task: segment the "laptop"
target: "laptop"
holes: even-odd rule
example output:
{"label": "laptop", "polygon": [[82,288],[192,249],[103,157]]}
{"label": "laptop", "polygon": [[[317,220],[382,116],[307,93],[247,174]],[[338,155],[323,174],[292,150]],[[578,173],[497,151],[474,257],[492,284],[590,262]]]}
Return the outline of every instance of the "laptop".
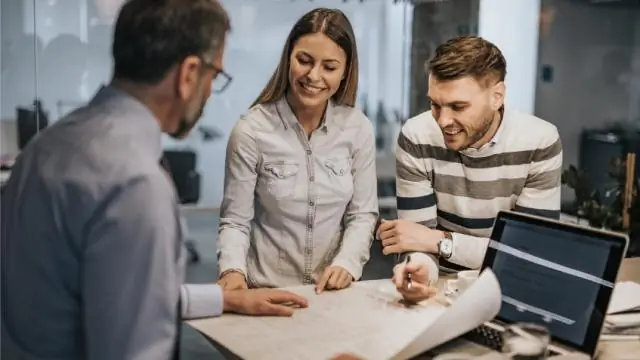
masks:
{"label": "laptop", "polygon": [[470,351],[477,355],[501,349],[501,333],[508,325],[520,322],[531,322],[543,325],[549,330],[551,337],[550,351],[552,355],[565,355],[582,354],[594,359],[605,317],[619,269],[628,247],[628,237],[623,234],[600,230],[510,211],[501,211],[496,218],[488,247],[481,270],[491,268],[500,282],[502,299],[500,311],[494,320],[465,334],[462,338],[481,345],[485,351]]}

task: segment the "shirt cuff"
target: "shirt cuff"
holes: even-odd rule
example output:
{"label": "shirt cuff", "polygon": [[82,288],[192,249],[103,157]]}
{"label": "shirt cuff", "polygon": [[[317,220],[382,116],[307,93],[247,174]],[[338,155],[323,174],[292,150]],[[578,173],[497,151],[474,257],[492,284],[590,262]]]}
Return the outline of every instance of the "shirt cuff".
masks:
{"label": "shirt cuff", "polygon": [[[430,254],[419,252],[413,252],[406,255],[411,257],[411,262],[418,262],[423,264],[427,267],[429,276],[429,281],[433,283],[437,281],[439,277],[439,267],[437,258]],[[395,272],[395,266],[394,268],[394,274]],[[401,264],[397,264],[396,267],[399,265]]]}
{"label": "shirt cuff", "polygon": [[447,261],[471,269],[478,269],[482,266],[489,241],[488,238],[477,237],[458,233],[452,233],[453,249],[451,258]]}
{"label": "shirt cuff", "polygon": [[[227,270],[234,269],[240,271],[247,276],[247,262],[248,240],[247,235],[239,230],[234,228],[226,228],[220,232],[218,240],[218,260],[219,274],[221,274]],[[243,245],[247,243],[247,247]]]}
{"label": "shirt cuff", "polygon": [[193,319],[218,316],[222,314],[224,302],[222,289],[216,284],[184,284],[181,288],[181,312],[183,320]]}
{"label": "shirt cuff", "polygon": [[347,260],[343,258],[337,258],[332,262],[331,266],[338,266],[344,268],[353,278],[355,282],[360,279],[362,275],[362,271],[363,267],[357,264],[352,261]]}

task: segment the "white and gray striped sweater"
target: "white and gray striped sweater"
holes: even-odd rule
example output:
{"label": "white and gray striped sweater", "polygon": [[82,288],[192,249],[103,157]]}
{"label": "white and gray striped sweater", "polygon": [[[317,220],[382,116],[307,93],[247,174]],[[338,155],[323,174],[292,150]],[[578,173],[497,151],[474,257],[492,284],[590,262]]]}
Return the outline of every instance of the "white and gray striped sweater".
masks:
{"label": "white and gray striped sweater", "polygon": [[492,140],[480,149],[468,149],[458,152],[446,148],[442,133],[430,111],[421,114],[407,121],[399,135],[396,153],[396,179],[398,218],[422,223],[427,226],[454,232],[454,253],[450,261],[468,268],[478,268],[482,262],[495,217],[500,210],[515,210],[558,219],[560,213],[562,158],[562,147],[557,128],[548,122],[531,115],[506,109],[500,127]]}

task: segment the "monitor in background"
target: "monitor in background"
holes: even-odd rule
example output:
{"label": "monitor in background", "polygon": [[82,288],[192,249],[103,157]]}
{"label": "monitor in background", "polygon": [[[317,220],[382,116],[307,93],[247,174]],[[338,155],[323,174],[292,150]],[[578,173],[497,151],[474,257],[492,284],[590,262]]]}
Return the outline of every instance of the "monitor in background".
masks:
{"label": "monitor in background", "polygon": [[35,100],[32,106],[28,107],[16,107],[18,147],[21,151],[32,138],[49,125],[48,117],[45,111],[43,110],[41,102],[39,100]]}
{"label": "monitor in background", "polygon": [[502,292],[502,305],[496,320],[509,324],[517,322],[532,322],[546,325],[555,341],[590,354],[594,353],[617,275],[629,242],[625,235],[605,232],[512,212],[500,212],[496,220],[483,266],[491,268],[499,280]]}

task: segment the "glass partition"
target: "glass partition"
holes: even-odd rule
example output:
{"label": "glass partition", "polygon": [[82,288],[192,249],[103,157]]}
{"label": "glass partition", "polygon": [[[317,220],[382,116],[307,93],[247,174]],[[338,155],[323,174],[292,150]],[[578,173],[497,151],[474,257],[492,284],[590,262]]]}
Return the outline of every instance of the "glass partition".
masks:
{"label": "glass partition", "polygon": [[[275,69],[285,39],[294,22],[304,13],[316,7],[329,7],[342,9],[351,20],[357,39],[360,61],[358,104],[379,128],[378,144],[382,151],[393,144],[394,125],[409,116],[410,74],[409,70],[412,6],[408,1],[378,0],[296,0],[292,1],[270,0],[222,0],[230,15],[233,29],[228,40],[225,62],[227,71],[233,75],[234,81],[225,93],[211,97],[199,126],[185,141],[176,142],[166,137],[163,141],[166,148],[193,151],[197,157],[197,169],[202,177],[200,197],[196,203],[209,207],[218,207],[221,198],[224,151],[229,131],[255,98]],[[18,117],[36,114],[34,129],[38,131],[88,101],[100,86],[108,82],[111,75],[110,49],[114,20],[124,0],[17,0],[2,2],[2,81],[0,93],[3,129],[2,154],[15,156],[19,151],[18,136],[5,129],[17,129]]]}
{"label": "glass partition", "polygon": [[[3,1],[0,4],[0,118],[0,154],[3,164],[10,161],[29,136],[39,130],[39,116],[43,113],[35,111],[34,102],[38,101],[37,86],[37,63],[42,54],[43,44],[34,34],[34,21],[25,8],[29,7],[33,8],[34,0]],[[23,125],[18,132],[17,121],[19,115]]]}

